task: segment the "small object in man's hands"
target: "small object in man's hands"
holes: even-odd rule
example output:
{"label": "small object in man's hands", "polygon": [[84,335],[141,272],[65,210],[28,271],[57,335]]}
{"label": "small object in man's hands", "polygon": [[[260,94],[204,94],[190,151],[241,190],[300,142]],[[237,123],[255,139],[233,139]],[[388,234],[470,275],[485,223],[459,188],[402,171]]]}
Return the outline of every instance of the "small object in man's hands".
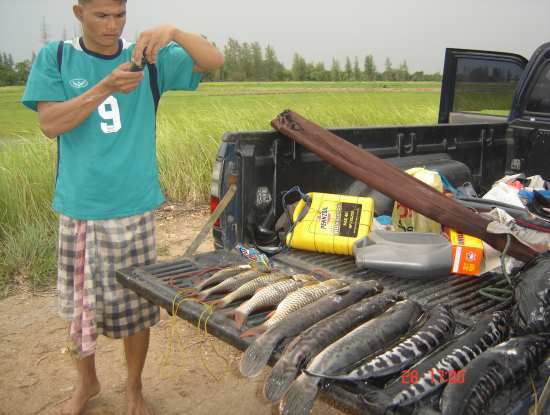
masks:
{"label": "small object in man's hands", "polygon": [[131,72],[136,72],[143,71],[146,64],[147,64],[147,60],[145,55],[146,51],[147,48],[145,48],[143,52],[143,56],[142,58],[141,65],[136,64],[133,60],[131,63],[131,66],[129,70]]}
{"label": "small object in man's hands", "polygon": [[144,69],[144,65],[138,65],[134,62],[132,60],[131,67],[129,69],[130,72],[136,72],[143,71]]}

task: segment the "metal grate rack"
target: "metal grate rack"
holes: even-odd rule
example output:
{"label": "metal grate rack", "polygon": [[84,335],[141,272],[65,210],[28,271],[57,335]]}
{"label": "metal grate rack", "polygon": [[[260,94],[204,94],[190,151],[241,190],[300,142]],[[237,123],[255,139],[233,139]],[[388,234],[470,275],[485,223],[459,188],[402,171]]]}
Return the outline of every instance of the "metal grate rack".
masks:
{"label": "metal grate rack", "polygon": [[[368,271],[358,271],[351,257],[315,253],[303,251],[292,250],[288,253],[276,255],[274,263],[278,268],[292,273],[319,271],[337,277],[357,279],[374,279],[380,281],[386,290],[401,290],[414,300],[427,307],[442,303],[452,305],[460,329],[472,325],[482,314],[510,307],[510,302],[501,302],[483,297],[478,292],[479,288],[488,287],[506,288],[506,281],[496,274],[488,274],[481,278],[449,276],[428,281],[407,280],[388,276]],[[177,260],[138,267],[125,268],[117,271],[117,278],[120,283],[171,313],[175,302],[183,298],[178,293],[197,284],[211,274],[193,275],[203,269],[243,262],[240,256],[223,250],[195,256],[191,259],[182,258]],[[240,330],[236,329],[231,319],[221,312],[215,311],[208,319],[206,325],[208,332],[241,350],[245,350],[254,338],[241,338],[239,333],[262,322],[268,313],[260,313],[250,317],[249,321]],[[357,393],[357,388],[335,384],[323,390],[324,398],[331,400],[346,411],[354,413],[371,414],[381,413],[378,408],[366,405]],[[201,320],[204,324],[206,308],[195,302],[186,302],[177,309],[177,316],[196,324]],[[494,414],[520,415],[529,403],[529,391],[517,391],[516,409],[505,406]],[[430,408],[433,402],[427,402],[416,408],[415,414],[432,415],[440,413]],[[272,357],[269,364],[274,364],[282,351],[280,347]],[[544,367],[543,380],[550,372],[550,358]],[[409,409],[401,413],[412,413]]]}

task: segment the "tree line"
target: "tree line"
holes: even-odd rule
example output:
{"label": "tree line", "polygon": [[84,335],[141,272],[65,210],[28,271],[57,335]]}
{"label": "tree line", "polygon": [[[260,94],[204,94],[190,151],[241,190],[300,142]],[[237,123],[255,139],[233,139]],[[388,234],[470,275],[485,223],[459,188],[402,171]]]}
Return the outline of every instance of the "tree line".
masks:
{"label": "tree line", "polygon": [[410,73],[406,60],[394,68],[390,58],[386,58],[383,71],[378,71],[373,57],[370,53],[360,62],[357,56],[352,59],[347,56],[343,65],[334,57],[328,69],[323,62],[307,62],[303,56],[298,53],[294,54],[291,67],[287,69],[279,60],[273,47],[268,44],[264,50],[258,42],[248,43],[240,43],[230,37],[223,49],[225,57],[225,63],[223,67],[207,76],[206,80],[217,81],[358,81],[441,81],[441,73],[426,74],[422,71]]}
{"label": "tree line", "polygon": [[[323,62],[307,62],[301,54],[295,52],[290,69],[285,67],[278,58],[274,48],[268,44],[264,49],[258,42],[246,43],[230,38],[223,48],[225,59],[225,63],[222,68],[205,75],[205,80],[218,82],[229,81],[329,81],[335,82],[342,81],[441,81],[441,73],[426,74],[422,71],[411,73],[405,60],[395,68],[390,59],[386,58],[383,71],[379,71],[371,54],[367,55],[360,61],[358,57],[351,58],[347,56],[343,65],[334,57],[330,65],[328,69]],[[0,86],[17,85],[25,85],[35,54],[29,59],[15,63],[11,54],[0,52]],[[42,35],[44,43],[48,40],[47,36]]]}

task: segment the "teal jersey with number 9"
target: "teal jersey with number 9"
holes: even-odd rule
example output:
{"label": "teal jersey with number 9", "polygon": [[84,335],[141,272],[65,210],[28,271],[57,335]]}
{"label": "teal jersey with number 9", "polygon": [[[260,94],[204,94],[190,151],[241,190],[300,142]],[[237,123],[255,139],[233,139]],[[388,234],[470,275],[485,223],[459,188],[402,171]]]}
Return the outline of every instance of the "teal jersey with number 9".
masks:
{"label": "teal jersey with number 9", "polygon": [[[159,184],[156,156],[156,106],[161,94],[168,90],[195,90],[200,82],[201,74],[193,71],[194,61],[186,51],[174,42],[160,49],[155,68],[145,67],[143,80],[135,90],[127,94],[115,93],[105,99],[89,117],[74,129],[63,134],[58,139],[58,165],[53,208],[58,212],[76,219],[87,220],[109,219],[137,215],[157,207],[165,200]],[[38,102],[58,102],[70,100],[84,93],[110,74],[117,66],[130,61],[135,44],[123,40],[119,40],[119,50],[115,55],[105,56],[87,50],[81,38],[69,41],[48,43],[39,53],[32,67],[22,100],[23,104],[36,111]]]}

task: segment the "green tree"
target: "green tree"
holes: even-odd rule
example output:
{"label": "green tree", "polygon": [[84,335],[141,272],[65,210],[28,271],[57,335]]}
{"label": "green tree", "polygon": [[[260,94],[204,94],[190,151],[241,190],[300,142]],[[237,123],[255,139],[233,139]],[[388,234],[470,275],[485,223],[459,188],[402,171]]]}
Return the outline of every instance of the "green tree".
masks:
{"label": "green tree", "polygon": [[302,81],[306,80],[307,66],[305,60],[302,56],[295,52],[291,69],[292,80],[297,81]]}
{"label": "green tree", "polygon": [[356,81],[361,81],[362,79],[362,74],[359,65],[358,57],[356,55],[354,59],[353,70],[353,80]]}
{"label": "green tree", "polygon": [[274,49],[271,45],[267,45],[265,50],[264,59],[264,64],[265,76],[267,81],[278,81],[282,80],[284,75],[285,69],[283,65],[279,61],[277,57]]}
{"label": "green tree", "polygon": [[353,71],[351,61],[349,57],[346,57],[345,70],[344,69],[345,74],[344,76],[346,81],[348,81],[352,80],[353,75]]}
{"label": "green tree", "polygon": [[402,64],[399,67],[397,71],[397,80],[402,81],[408,81],[410,78],[408,67],[406,60],[404,60]]}
{"label": "green tree", "polygon": [[245,79],[245,75],[242,70],[240,63],[241,47],[238,41],[232,38],[229,38],[224,48],[225,63],[221,75],[221,79],[225,81],[240,81]]}
{"label": "green tree", "polygon": [[266,80],[266,77],[261,45],[257,42],[251,43],[251,50],[252,76],[253,80],[260,81]]}
{"label": "green tree", "polygon": [[342,76],[341,69],[339,61],[335,58],[333,58],[330,73],[330,77],[332,81],[338,81],[342,80]]}
{"label": "green tree", "polygon": [[416,71],[410,76],[410,80],[413,81],[424,81],[424,78],[425,76],[423,71]]}
{"label": "green tree", "polygon": [[385,69],[382,75],[383,75],[383,80],[388,81],[395,81],[396,76],[395,72],[392,67],[392,63],[389,57],[387,57],[385,61]]}
{"label": "green tree", "polygon": [[15,64],[15,71],[17,75],[18,84],[25,84],[28,78],[29,73],[31,68],[31,61],[29,60],[25,60]]}
{"label": "green tree", "polygon": [[244,42],[240,48],[239,61],[239,65],[244,76],[243,80],[250,80],[252,77],[253,64],[252,55],[252,51],[249,43]]}
{"label": "green tree", "polygon": [[330,79],[330,72],[326,70],[326,69],[323,62],[318,62],[320,63],[315,64],[311,73],[311,80],[316,81],[329,81]]}
{"label": "green tree", "polygon": [[372,54],[370,54],[365,57],[364,66],[364,79],[368,81],[372,81],[376,80],[376,67]]}

